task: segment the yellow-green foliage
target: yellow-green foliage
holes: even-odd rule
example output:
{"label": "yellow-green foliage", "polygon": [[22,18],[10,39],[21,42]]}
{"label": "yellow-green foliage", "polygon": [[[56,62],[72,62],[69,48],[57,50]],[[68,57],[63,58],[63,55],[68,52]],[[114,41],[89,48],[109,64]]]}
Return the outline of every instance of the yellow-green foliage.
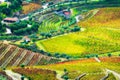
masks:
{"label": "yellow-green foliage", "polygon": [[117,72],[120,73],[120,60],[118,63],[114,63],[108,62],[110,63],[104,63],[104,65],[103,66],[107,68]]}
{"label": "yellow-green foliage", "polygon": [[120,20],[120,7],[116,7],[118,8],[115,7],[113,8],[103,8],[99,9],[98,13],[93,17],[86,20],[78,23],[78,25],[80,25],[84,27],[107,27],[120,28],[120,22],[119,24]]}
{"label": "yellow-green foliage", "polygon": [[[69,55],[75,56],[86,55],[84,54],[95,53],[99,53],[97,54],[103,53],[119,51],[120,49],[120,31],[117,29],[116,28],[120,27],[120,18],[119,20],[120,14],[120,8],[103,8],[98,11],[98,12],[95,16],[84,21],[81,21],[78,25],[86,28],[86,30],[82,32],[71,33],[66,35],[61,36],[46,40],[40,41],[37,42],[38,46],[40,43],[43,49],[43,46],[45,50],[53,53],[57,52],[61,53],[65,53]],[[38,47],[40,48],[39,45]]]}
{"label": "yellow-green foliage", "polygon": [[56,77],[56,72],[55,71],[45,70],[33,68],[16,68],[12,69],[13,71],[18,73],[23,74],[26,76],[31,78],[31,80],[57,80]]}
{"label": "yellow-green foliage", "polygon": [[0,4],[0,7],[7,7],[7,4],[8,3],[4,2]]}
{"label": "yellow-green foliage", "polygon": [[[104,77],[106,72],[105,69],[109,69],[114,71],[118,73],[120,73],[120,69],[119,67],[120,65],[119,60],[120,62],[120,57],[108,57],[104,58],[104,61],[101,60],[100,64],[99,62],[98,62],[93,58],[88,59],[72,60],[74,61],[60,62],[55,64],[43,65],[39,66],[27,67],[23,68],[25,69],[19,68],[17,68],[17,69],[13,67],[12,70],[19,73],[24,74],[27,76],[31,77],[32,79],[39,80],[40,77],[41,80],[50,79],[51,77],[51,80],[54,80],[55,78],[55,74],[52,74],[54,73],[50,71],[54,71],[58,72],[56,73],[62,75],[64,74],[64,70],[65,68],[68,72],[68,76],[70,79],[74,79],[84,73],[86,73],[86,75],[80,79],[83,80],[99,80]],[[114,80],[114,76],[110,74],[110,77],[108,77],[112,80]],[[45,70],[50,70],[49,74],[48,75],[48,71],[46,72],[47,71]],[[41,70],[42,68],[42,72]]]}
{"label": "yellow-green foliage", "polygon": [[104,78],[102,77],[106,75],[102,74],[97,73],[99,74],[94,73],[92,74],[90,74],[85,76],[80,79],[81,80],[101,80],[99,79]]}
{"label": "yellow-green foliage", "polygon": [[68,21],[66,20],[64,20],[64,18],[59,16],[55,14],[50,14],[52,15],[47,16],[39,27],[39,32],[38,30],[39,33],[44,32],[48,33],[53,30],[57,30],[62,26],[68,25]]}
{"label": "yellow-green foliage", "polygon": [[93,27],[95,28],[87,28],[86,31],[82,32],[73,33],[66,35],[61,36],[54,38],[46,40],[40,41],[37,42],[37,44],[43,43],[42,44],[47,51],[51,52],[55,52],[66,53],[70,55],[77,56],[75,55],[79,56],[80,54],[93,53],[103,53],[116,51],[120,50],[120,40],[119,42],[120,36],[120,31],[118,30],[114,30],[103,28],[99,28]]}
{"label": "yellow-green foliage", "polygon": [[[64,71],[64,69],[67,69],[69,74],[68,75],[70,79],[74,79],[84,73],[85,73],[90,76],[91,74],[91,76],[95,74],[93,73],[98,73],[95,75],[97,80],[98,79],[101,80],[99,79],[105,76],[105,75],[101,67],[100,66],[102,65],[97,62],[96,63],[94,59],[85,59],[83,60],[69,61],[70,62],[60,63],[49,65],[43,66],[39,66],[36,68],[41,68],[53,70],[58,71]],[[102,77],[100,76],[97,75],[102,75]]]}
{"label": "yellow-green foliage", "polygon": [[108,78],[105,80],[116,80],[115,76],[111,73],[110,73]]}
{"label": "yellow-green foliage", "polygon": [[[110,62],[106,56],[105,61],[101,61],[100,63],[95,61],[95,59],[93,58],[87,59],[77,60],[65,62],[63,62],[55,64],[41,66],[37,66],[34,68],[40,68],[54,70],[56,71],[60,74],[62,74],[58,72],[62,72],[65,70],[63,69],[67,69],[68,73],[69,73],[68,75],[70,79],[74,79],[80,75],[84,73],[86,73],[86,77],[85,75],[82,79],[81,77],[81,80],[99,80],[105,76],[106,70],[104,69],[109,69],[114,71],[118,73],[120,73],[120,67],[119,69],[120,64],[119,61],[119,57],[117,60],[118,60],[117,62],[119,63],[115,63],[116,61],[116,58],[112,57],[114,58],[111,57],[110,59],[112,60]],[[110,76],[112,79],[110,80],[114,80],[114,76],[113,78],[111,74]]]}

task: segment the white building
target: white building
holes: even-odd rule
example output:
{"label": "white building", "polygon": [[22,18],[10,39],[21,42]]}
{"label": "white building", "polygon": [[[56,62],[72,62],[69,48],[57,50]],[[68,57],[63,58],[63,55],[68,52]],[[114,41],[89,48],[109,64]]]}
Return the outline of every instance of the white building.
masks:
{"label": "white building", "polygon": [[6,28],[6,34],[12,34],[11,30],[8,28]]}
{"label": "white building", "polygon": [[0,2],[5,2],[5,0],[0,0]]}

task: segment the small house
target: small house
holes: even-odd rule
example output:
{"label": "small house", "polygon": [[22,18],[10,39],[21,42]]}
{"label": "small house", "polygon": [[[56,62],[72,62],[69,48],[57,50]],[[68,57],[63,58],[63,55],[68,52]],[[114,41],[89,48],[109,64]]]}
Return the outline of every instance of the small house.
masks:
{"label": "small house", "polygon": [[23,39],[23,41],[27,43],[31,41],[29,37],[28,36],[24,36]]}
{"label": "small house", "polygon": [[71,15],[71,11],[65,10],[59,9],[61,10],[56,10],[55,13],[56,14],[60,16],[62,16],[66,18],[67,19],[69,19]]}
{"label": "small house", "polygon": [[12,18],[5,18],[2,22],[2,23],[8,25],[6,24],[11,24],[17,22],[19,22],[19,19],[16,17]]}
{"label": "small house", "polygon": [[69,17],[70,19],[71,13],[70,11],[63,11],[64,16],[68,19]]}
{"label": "small house", "polygon": [[6,34],[12,34],[11,29],[7,28],[6,29]]}

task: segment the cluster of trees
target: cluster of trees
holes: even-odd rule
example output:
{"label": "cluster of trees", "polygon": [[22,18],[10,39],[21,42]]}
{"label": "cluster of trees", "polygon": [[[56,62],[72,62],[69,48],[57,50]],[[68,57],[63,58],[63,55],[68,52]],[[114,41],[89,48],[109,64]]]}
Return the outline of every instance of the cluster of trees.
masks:
{"label": "cluster of trees", "polygon": [[51,30],[51,31],[47,33],[43,32],[39,34],[44,38],[49,38],[53,36],[60,35],[65,33],[74,32],[80,31],[80,27],[78,26],[71,27],[65,26],[61,27],[58,31],[54,30]]}
{"label": "cluster of trees", "polygon": [[5,0],[11,3],[9,4],[5,2],[6,3],[1,3],[0,6],[0,33],[4,32],[6,29],[5,30],[6,25],[3,25],[1,22],[3,19],[4,18],[7,16],[11,16],[13,12],[14,12],[21,9],[22,1],[23,0]]}
{"label": "cluster of trees", "polygon": [[120,1],[120,0],[105,0],[106,2],[111,3],[119,3]]}
{"label": "cluster of trees", "polygon": [[62,77],[64,80],[68,80],[69,79],[68,74],[68,70],[66,69],[64,69],[64,75],[63,73]]}
{"label": "cluster of trees", "polygon": [[57,58],[65,58],[67,59],[72,58],[70,56],[64,53],[60,54],[61,53],[55,53],[53,56]]}
{"label": "cluster of trees", "polygon": [[31,25],[32,26],[28,27],[29,21],[20,21],[19,23],[15,23],[11,25],[10,24],[10,28],[13,34],[18,35],[27,35],[35,32],[38,31],[39,24],[35,22],[30,23]]}
{"label": "cluster of trees", "polygon": [[0,36],[0,40],[18,40],[23,38],[20,36]]}
{"label": "cluster of trees", "polygon": [[0,13],[2,14],[6,14],[4,15],[9,16],[14,12],[18,10],[21,10],[22,0],[8,0],[6,1],[10,2],[10,4],[4,3],[1,5],[0,6]]}
{"label": "cluster of trees", "polygon": [[[97,54],[91,54],[84,56],[87,58],[95,57],[99,57],[99,55]],[[107,56],[109,57],[114,56],[110,53],[108,53]],[[120,56],[120,54],[117,55]]]}
{"label": "cluster of trees", "polygon": [[80,27],[78,26],[71,27],[72,25],[76,23],[76,19],[72,18],[69,20],[68,26],[62,26],[57,30],[52,30],[48,32],[41,32],[40,35],[44,38],[49,38],[53,36],[60,35],[65,33],[74,32],[80,31]]}
{"label": "cluster of trees", "polygon": [[5,29],[6,25],[4,23],[3,25],[0,21],[0,33],[2,33],[6,31],[6,27]]}
{"label": "cluster of trees", "polygon": [[32,43],[34,44],[28,45],[22,45],[22,44],[17,46],[20,46],[18,47],[24,48],[28,50],[30,50],[34,52],[37,52],[42,54],[47,55],[47,52],[43,51],[44,50],[39,50],[36,45],[37,44]]}
{"label": "cluster of trees", "polygon": [[1,4],[0,5],[0,14],[1,18],[0,19],[4,18],[2,17],[7,15],[9,16],[11,13],[11,12],[10,8],[7,7],[7,3],[3,3]]}

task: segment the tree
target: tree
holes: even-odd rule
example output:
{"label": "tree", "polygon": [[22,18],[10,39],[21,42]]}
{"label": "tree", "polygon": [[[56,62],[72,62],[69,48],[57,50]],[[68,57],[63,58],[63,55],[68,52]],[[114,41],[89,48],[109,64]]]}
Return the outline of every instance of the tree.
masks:
{"label": "tree", "polygon": [[45,37],[48,38],[52,37],[52,34],[51,33],[47,33],[46,32]]}
{"label": "tree", "polygon": [[87,4],[88,0],[85,0],[85,4]]}
{"label": "tree", "polygon": [[86,58],[90,58],[89,54],[88,56],[87,54]]}
{"label": "tree", "polygon": [[42,32],[39,34],[43,37],[45,37],[45,33],[43,32]]}
{"label": "tree", "polygon": [[5,66],[3,69],[2,67],[2,70],[6,70]]}
{"label": "tree", "polygon": [[59,53],[55,53],[54,55],[57,59],[58,57],[59,59],[60,55]]}
{"label": "tree", "polygon": [[63,78],[66,80],[70,79],[69,78],[66,74]]}
{"label": "tree", "polygon": [[68,80],[69,79],[68,74],[68,73],[67,69],[64,69],[64,75],[61,77],[64,78],[66,80]]}
{"label": "tree", "polygon": [[52,56],[50,52],[46,54],[48,55],[46,56]]}
{"label": "tree", "polygon": [[20,67],[23,68],[26,66],[23,64],[21,64]]}
{"label": "tree", "polygon": [[120,55],[120,54],[118,55],[119,57]]}
{"label": "tree", "polygon": [[64,72],[67,72],[67,69],[64,69]]}
{"label": "tree", "polygon": [[23,74],[21,77],[21,80],[24,80],[25,78],[25,76]]}
{"label": "tree", "polygon": [[109,52],[108,57],[111,57],[113,55],[110,53]]}
{"label": "tree", "polygon": [[65,58],[66,58],[67,55],[64,53],[60,55],[60,57]]}
{"label": "tree", "polygon": [[70,30],[73,32],[75,32],[80,31],[80,27],[76,26],[73,26],[75,27]]}
{"label": "tree", "polygon": [[5,30],[6,25],[1,23],[0,21],[0,33],[5,32],[6,28]]}
{"label": "tree", "polygon": [[28,79],[28,80],[32,80],[29,76]]}
{"label": "tree", "polygon": [[100,55],[96,55],[97,59],[99,56]]}
{"label": "tree", "polygon": [[71,58],[69,56],[65,56],[67,57],[65,58],[69,60]]}

